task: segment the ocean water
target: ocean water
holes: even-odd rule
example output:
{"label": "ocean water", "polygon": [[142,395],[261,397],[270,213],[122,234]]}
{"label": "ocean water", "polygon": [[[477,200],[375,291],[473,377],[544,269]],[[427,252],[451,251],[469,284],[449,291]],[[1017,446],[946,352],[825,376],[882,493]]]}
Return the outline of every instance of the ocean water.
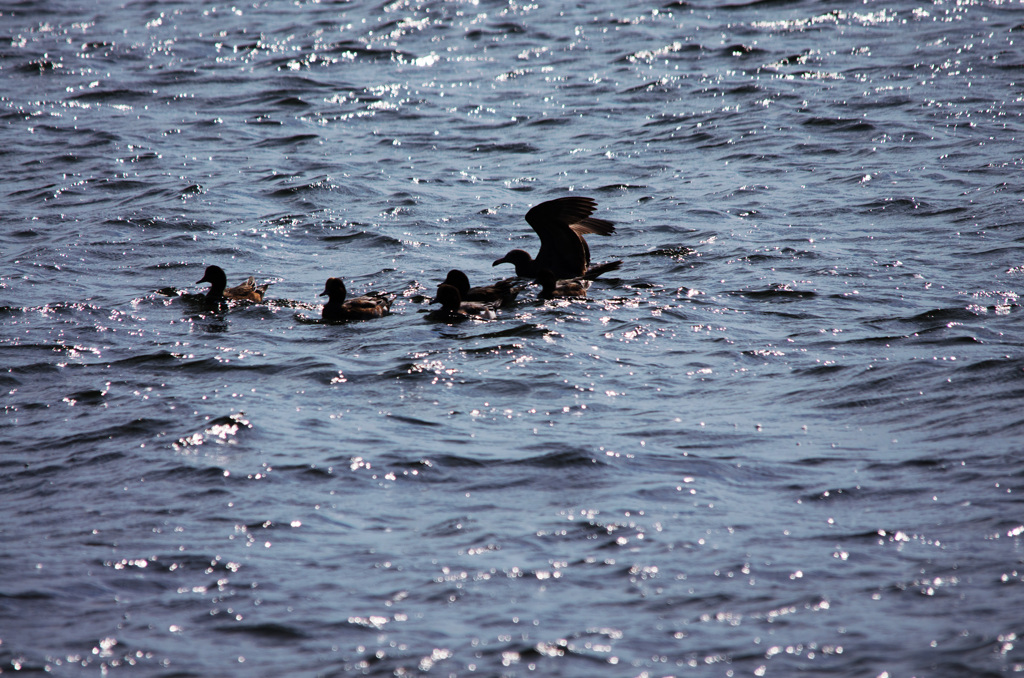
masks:
{"label": "ocean water", "polygon": [[[76,676],[1000,676],[1024,672],[1024,310],[1024,13],[1018,1],[525,2],[27,2],[0,8],[0,383],[4,392],[0,437],[0,672]],[[533,287],[491,322],[439,323],[427,317],[435,287],[453,267],[479,285],[514,273],[490,264],[510,249],[539,247],[523,216],[532,205],[569,194],[593,197],[616,233],[587,237],[595,261],[623,260],[581,300],[538,301]],[[351,290],[394,293],[392,316],[342,325],[318,322],[324,280],[341,276]],[[208,264],[270,285],[265,303],[205,308],[197,281]]]}

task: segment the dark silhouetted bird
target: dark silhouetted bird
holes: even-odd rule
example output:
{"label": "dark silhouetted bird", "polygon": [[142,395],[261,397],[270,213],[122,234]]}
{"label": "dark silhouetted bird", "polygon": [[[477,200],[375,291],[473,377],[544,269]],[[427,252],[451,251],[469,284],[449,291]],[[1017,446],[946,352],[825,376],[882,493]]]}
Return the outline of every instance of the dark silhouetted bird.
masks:
{"label": "dark silhouetted bird", "polygon": [[496,317],[495,309],[501,304],[497,301],[486,302],[470,301],[463,301],[457,288],[449,284],[440,284],[433,304],[441,303],[441,308],[429,314],[432,319],[448,322],[456,322],[472,318],[488,320]]}
{"label": "dark silhouetted bird", "polygon": [[462,270],[454,269],[448,273],[442,284],[448,284],[459,290],[461,299],[467,301],[491,302],[496,301],[505,306],[512,304],[519,292],[525,289],[526,285],[515,283],[513,279],[501,280],[487,286],[471,287],[468,277]]}
{"label": "dark silhouetted bird", "polygon": [[548,270],[558,279],[570,279],[587,275],[591,279],[621,266],[621,260],[591,267],[589,247],[583,237],[584,234],[609,235],[614,232],[614,226],[611,222],[591,216],[596,209],[596,201],[590,198],[573,196],[547,201],[535,206],[528,211],[525,218],[540,238],[541,244],[536,259],[522,249],[512,250],[492,264],[510,263],[515,265],[516,276],[537,279],[543,270]]}
{"label": "dark silhouetted bird", "polygon": [[223,269],[215,265],[211,265],[206,268],[203,277],[195,284],[210,283],[211,286],[206,296],[208,303],[218,303],[223,300],[246,300],[256,302],[262,301],[269,284],[259,286],[255,285],[255,278],[251,276],[243,283],[235,287],[227,288],[227,276]]}
{"label": "dark silhouetted bird", "polygon": [[330,321],[364,320],[386,316],[390,313],[392,297],[383,292],[376,292],[346,300],[347,290],[344,283],[340,278],[332,277],[326,281],[324,290],[320,296],[328,296],[328,301],[324,306],[322,312],[322,320]]}
{"label": "dark silhouetted bird", "polygon": [[548,271],[543,271],[536,281],[543,287],[537,296],[541,299],[582,298],[587,297],[587,291],[591,285],[591,281],[582,277],[558,280]]}

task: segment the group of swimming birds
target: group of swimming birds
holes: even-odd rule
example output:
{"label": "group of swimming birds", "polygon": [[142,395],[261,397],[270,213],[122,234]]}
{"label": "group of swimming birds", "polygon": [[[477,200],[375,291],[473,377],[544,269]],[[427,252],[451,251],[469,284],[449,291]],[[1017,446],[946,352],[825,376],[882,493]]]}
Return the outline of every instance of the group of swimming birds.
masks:
{"label": "group of swimming birds", "polygon": [[[609,235],[614,232],[614,223],[591,216],[596,209],[596,201],[590,198],[572,196],[543,202],[530,209],[524,217],[540,238],[540,250],[535,258],[522,249],[511,250],[491,265],[507,263],[515,267],[516,277],[499,281],[487,286],[471,287],[465,272],[452,269],[438,288],[432,304],[441,304],[440,310],[432,312],[434,318],[450,322],[473,317],[487,319],[495,317],[496,309],[512,303],[520,292],[531,282],[541,285],[540,299],[585,297],[591,282],[602,274],[619,269],[622,262],[618,260],[592,266],[584,234]],[[389,315],[393,296],[378,291],[347,300],[346,285],[339,277],[328,278],[322,295],[329,298],[322,310],[322,320],[329,321],[365,320]],[[206,299],[209,304],[219,304],[227,300],[262,301],[268,285],[257,286],[253,276],[237,287],[227,288],[227,275],[219,266],[210,265],[197,283],[211,283]]]}

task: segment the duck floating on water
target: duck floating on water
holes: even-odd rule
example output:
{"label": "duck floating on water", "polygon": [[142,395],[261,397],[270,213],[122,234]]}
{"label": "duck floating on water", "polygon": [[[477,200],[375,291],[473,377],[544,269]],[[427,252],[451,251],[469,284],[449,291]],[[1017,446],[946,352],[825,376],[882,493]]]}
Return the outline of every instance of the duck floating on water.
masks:
{"label": "duck floating on water", "polygon": [[537,281],[543,287],[538,294],[538,298],[546,300],[554,299],[585,298],[592,281],[584,277],[557,280],[549,271],[543,271]]}
{"label": "duck floating on water", "polygon": [[366,320],[385,316],[389,314],[392,298],[385,293],[375,292],[346,300],[347,290],[343,281],[335,276],[326,280],[324,291],[319,296],[328,296],[328,301],[322,309],[322,320],[330,321]]}
{"label": "duck floating on water", "polygon": [[203,277],[195,284],[207,283],[211,285],[206,296],[207,301],[212,304],[218,303],[224,300],[244,300],[256,302],[262,302],[269,284],[256,285],[255,277],[251,276],[243,283],[235,287],[227,288],[227,277],[225,271],[217,265],[211,265],[206,268]]}
{"label": "duck floating on water", "polygon": [[463,271],[456,269],[451,269],[442,284],[448,284],[459,290],[461,300],[481,302],[498,302],[503,306],[511,305],[515,300],[519,292],[525,289],[526,285],[517,284],[511,279],[501,280],[486,286],[471,287],[468,277]]}
{"label": "duck floating on water", "polygon": [[457,322],[472,318],[487,320],[497,318],[496,308],[501,305],[499,301],[482,302],[478,301],[463,301],[459,290],[453,285],[442,283],[438,288],[433,304],[441,303],[441,308],[430,313],[428,317],[446,322]]}

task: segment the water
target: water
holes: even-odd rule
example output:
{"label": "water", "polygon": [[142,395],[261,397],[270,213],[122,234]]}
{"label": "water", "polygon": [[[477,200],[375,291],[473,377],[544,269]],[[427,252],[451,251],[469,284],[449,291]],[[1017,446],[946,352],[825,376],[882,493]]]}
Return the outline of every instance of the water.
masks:
{"label": "water", "polygon": [[[428,675],[543,676],[984,676],[1022,672],[1024,349],[1019,292],[1024,277],[1023,14],[1012,2],[581,3],[577,5],[413,1],[388,3],[9,3],[0,13],[1,344],[3,385],[0,670],[59,675],[234,676]],[[538,303],[532,290],[496,321],[448,325],[428,321],[429,298],[450,267],[461,267],[477,285],[512,273],[489,264],[514,246],[537,252],[537,239],[522,218],[532,204],[572,193],[594,197],[617,233],[588,239],[596,261],[623,259],[623,270],[596,283],[585,301]],[[316,323],[327,277],[342,276],[351,291],[386,290],[397,295],[390,318],[342,326]],[[271,284],[268,303],[211,311],[195,300],[204,266],[217,263],[235,285],[249,275]]]}

